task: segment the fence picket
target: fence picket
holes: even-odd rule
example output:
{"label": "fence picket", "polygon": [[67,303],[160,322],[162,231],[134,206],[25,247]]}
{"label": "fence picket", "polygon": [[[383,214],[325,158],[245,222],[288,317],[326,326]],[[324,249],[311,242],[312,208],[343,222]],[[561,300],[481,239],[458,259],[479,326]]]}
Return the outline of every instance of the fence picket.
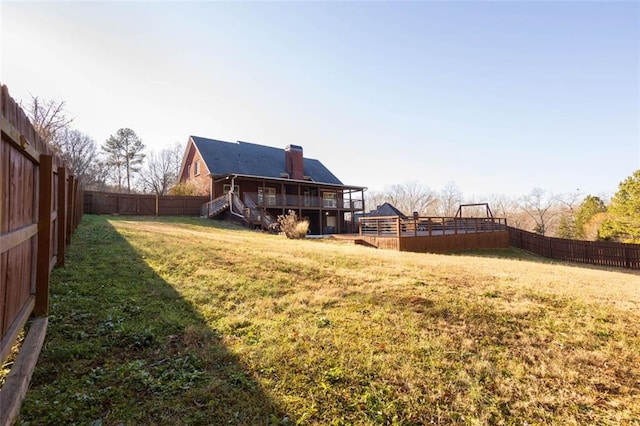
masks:
{"label": "fence picket", "polygon": [[84,213],[91,214],[113,214],[159,216],[196,216],[200,215],[202,206],[209,201],[209,197],[203,196],[159,196],[147,194],[130,194],[114,193],[94,191],[85,191],[83,204],[84,206]]}
{"label": "fence picket", "polygon": [[543,236],[516,228],[509,227],[510,245],[545,257],[566,261],[604,266],[624,267],[630,269],[640,269],[640,244],[632,244],[612,242],[598,242],[562,239]]}
{"label": "fence picket", "polygon": [[3,272],[0,276],[0,363],[2,363],[31,314],[41,317],[34,320],[4,385],[0,390],[0,424],[11,424],[18,411],[28,385],[46,331],[50,273],[54,261],[63,265],[66,246],[82,215],[82,210],[74,207],[83,192],[70,176],[68,186],[66,180],[67,172],[61,159],[53,154],[50,148],[36,133],[23,110],[10,96],[6,86],[0,85],[0,239],[2,246],[0,253],[0,266]]}

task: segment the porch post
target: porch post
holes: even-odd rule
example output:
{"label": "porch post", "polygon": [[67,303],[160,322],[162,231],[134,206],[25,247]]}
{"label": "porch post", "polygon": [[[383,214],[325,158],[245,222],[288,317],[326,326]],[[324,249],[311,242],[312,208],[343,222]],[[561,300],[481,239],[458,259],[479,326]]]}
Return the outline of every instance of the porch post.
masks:
{"label": "porch post", "polygon": [[300,218],[302,218],[302,207],[301,190],[301,186],[299,182],[297,185],[298,193],[297,204],[299,209],[298,216]]}

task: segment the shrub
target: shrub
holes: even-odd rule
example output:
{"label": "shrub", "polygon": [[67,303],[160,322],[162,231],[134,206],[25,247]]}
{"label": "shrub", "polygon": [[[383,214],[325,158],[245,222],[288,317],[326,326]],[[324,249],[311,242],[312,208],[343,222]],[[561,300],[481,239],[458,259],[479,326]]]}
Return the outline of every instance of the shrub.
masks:
{"label": "shrub", "polygon": [[309,224],[308,220],[299,220],[296,214],[293,210],[289,210],[289,212],[285,215],[279,215],[277,220],[282,234],[286,235],[287,238],[292,239],[297,239],[304,238],[307,233],[309,228]]}
{"label": "shrub", "polygon": [[192,196],[197,195],[198,191],[196,187],[193,183],[186,183],[182,182],[184,183],[179,183],[170,188],[168,192],[170,196],[171,195],[181,195]]}
{"label": "shrub", "polygon": [[199,196],[209,195],[209,191],[208,186],[199,181],[197,182],[189,181],[191,182],[182,182],[178,183],[171,187],[168,191],[169,195]]}

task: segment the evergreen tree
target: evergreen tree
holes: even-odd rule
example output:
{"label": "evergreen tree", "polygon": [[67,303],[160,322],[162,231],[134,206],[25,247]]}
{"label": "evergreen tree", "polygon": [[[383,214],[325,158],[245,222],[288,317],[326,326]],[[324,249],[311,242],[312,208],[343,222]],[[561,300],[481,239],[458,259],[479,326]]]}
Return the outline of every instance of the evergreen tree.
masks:
{"label": "evergreen tree", "polygon": [[603,223],[598,235],[604,239],[612,239],[630,243],[640,243],[640,168],[625,180],[620,183],[618,191],[614,196],[609,207],[610,218]]}
{"label": "evergreen tree", "polygon": [[575,215],[575,238],[583,240],[586,239],[586,231],[585,227],[596,214],[606,212],[607,209],[604,203],[599,197],[588,195],[580,205]]}
{"label": "evergreen tree", "polygon": [[121,191],[123,180],[126,180],[127,186],[127,191],[131,193],[131,179],[133,175],[139,171],[143,160],[145,156],[142,152],[145,146],[133,130],[126,128],[122,128],[117,131],[115,135],[111,135],[102,146],[102,149],[107,155],[106,165],[112,169],[114,178],[118,185],[118,190]]}
{"label": "evergreen tree", "polygon": [[575,223],[573,217],[569,215],[562,215],[559,220],[558,228],[557,233],[558,238],[568,239],[572,239],[576,238],[576,232]]}

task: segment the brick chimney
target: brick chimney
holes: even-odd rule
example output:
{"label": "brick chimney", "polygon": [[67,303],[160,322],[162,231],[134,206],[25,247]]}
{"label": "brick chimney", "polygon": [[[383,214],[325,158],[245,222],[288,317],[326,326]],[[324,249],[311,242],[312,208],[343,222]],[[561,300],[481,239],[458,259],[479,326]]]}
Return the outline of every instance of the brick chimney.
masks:
{"label": "brick chimney", "polygon": [[297,180],[304,180],[304,170],[303,149],[301,146],[295,145],[287,145],[285,149],[285,166],[290,178]]}

